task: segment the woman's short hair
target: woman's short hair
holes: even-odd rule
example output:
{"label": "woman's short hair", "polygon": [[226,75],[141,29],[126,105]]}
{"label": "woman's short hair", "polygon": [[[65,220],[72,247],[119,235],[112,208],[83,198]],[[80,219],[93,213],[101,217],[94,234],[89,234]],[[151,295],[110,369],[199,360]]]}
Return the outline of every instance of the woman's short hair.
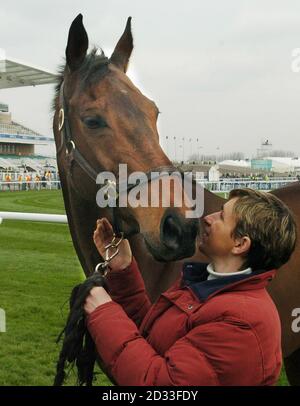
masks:
{"label": "woman's short hair", "polygon": [[233,207],[233,213],[236,219],[236,225],[231,235],[237,238],[245,236],[249,237],[251,241],[251,246],[243,265],[252,268],[253,270],[264,269],[268,270],[280,267],[288,261],[295,248],[297,236],[297,226],[293,215],[289,208],[279,199],[273,194],[246,188],[244,189],[235,189],[230,192],[229,199],[238,198]]}

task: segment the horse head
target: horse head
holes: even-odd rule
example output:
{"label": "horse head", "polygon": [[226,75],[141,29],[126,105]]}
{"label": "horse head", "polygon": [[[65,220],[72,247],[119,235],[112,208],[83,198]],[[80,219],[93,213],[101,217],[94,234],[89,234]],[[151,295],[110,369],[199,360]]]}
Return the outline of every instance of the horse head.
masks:
{"label": "horse head", "polygon": [[[82,14],[76,17],[70,28],[66,50],[66,63],[63,69],[55,100],[54,131],[60,173],[64,190],[64,179],[73,190],[86,201],[96,203],[96,197],[99,187],[96,183],[97,174],[106,171],[117,175],[120,162],[126,164],[128,175],[137,172],[147,174],[155,168],[174,168],[172,164],[161,148],[156,124],[159,111],[155,103],[144,95],[132,82],[126,74],[128,63],[133,47],[133,40],[131,30],[131,17],[127,22],[126,27],[110,58],[95,49],[88,53],[88,36],[82,22]],[[115,212],[126,236],[140,232],[144,237],[147,247],[156,260],[169,261],[192,256],[195,249],[195,240],[198,229],[198,219],[186,218],[185,214],[189,207],[184,198],[180,207],[174,205],[175,195],[175,188],[171,192],[169,207],[164,206],[160,197],[158,205],[145,207],[118,207]],[[160,176],[153,180],[148,176],[142,187],[148,192],[152,184],[161,182]],[[99,216],[104,214],[111,220],[111,210],[99,209]],[[174,184],[181,181],[173,178]],[[185,193],[182,186],[181,194]]]}

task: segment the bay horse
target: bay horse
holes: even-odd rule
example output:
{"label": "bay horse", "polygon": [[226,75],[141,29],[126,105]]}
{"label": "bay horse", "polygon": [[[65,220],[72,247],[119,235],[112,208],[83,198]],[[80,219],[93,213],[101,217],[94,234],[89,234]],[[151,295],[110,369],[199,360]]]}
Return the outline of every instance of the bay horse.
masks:
{"label": "bay horse", "polygon": [[[54,101],[53,128],[57,152],[57,159],[61,182],[65,207],[74,246],[86,276],[91,274],[101,259],[94,246],[92,237],[97,219],[105,216],[113,223],[118,222],[129,241],[134,255],[138,263],[150,298],[154,300],[176,280],[182,267],[183,259],[190,261],[208,261],[198,252],[194,253],[197,246],[197,231],[201,222],[184,218],[183,211],[187,208],[143,207],[110,209],[97,207],[96,200],[97,186],[95,181],[97,172],[105,170],[116,173],[119,163],[127,163],[129,171],[141,171],[147,173],[158,168],[163,168],[169,171],[175,168],[160,146],[156,124],[158,113],[157,106],[137,89],[125,73],[133,47],[133,40],[131,30],[131,18],[128,19],[125,29],[110,58],[95,49],[88,54],[88,37],[79,14],[71,25],[66,49],[66,63],[61,71]],[[300,253],[299,241],[295,251],[288,263],[278,271],[276,276],[269,286],[269,291],[278,309],[282,324],[282,345],[287,375],[291,384],[300,386],[300,335],[292,331],[292,310],[300,306]],[[300,223],[300,184],[296,183],[273,192],[293,210],[299,228]],[[204,189],[204,215],[220,210],[225,200]]]}

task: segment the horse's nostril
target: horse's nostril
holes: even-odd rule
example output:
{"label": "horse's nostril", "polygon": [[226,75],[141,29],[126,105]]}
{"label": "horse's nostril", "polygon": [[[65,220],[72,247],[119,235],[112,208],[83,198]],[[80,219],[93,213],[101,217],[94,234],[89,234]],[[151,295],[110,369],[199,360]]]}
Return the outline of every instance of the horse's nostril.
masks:
{"label": "horse's nostril", "polygon": [[163,225],[162,231],[163,237],[163,243],[170,248],[175,249],[179,247],[182,235],[182,231],[180,226],[177,221],[177,219],[170,215],[165,218]]}

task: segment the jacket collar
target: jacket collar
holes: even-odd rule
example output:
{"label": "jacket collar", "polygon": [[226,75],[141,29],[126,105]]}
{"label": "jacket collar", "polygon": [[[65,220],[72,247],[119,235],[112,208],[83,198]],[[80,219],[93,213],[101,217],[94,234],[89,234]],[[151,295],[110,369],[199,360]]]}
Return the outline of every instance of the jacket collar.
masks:
{"label": "jacket collar", "polygon": [[268,271],[262,270],[258,270],[249,275],[247,274],[236,275],[209,280],[207,280],[208,275],[207,268],[208,263],[192,262],[186,262],[183,267],[183,276],[182,281],[185,286],[188,286],[201,301],[205,301],[221,292],[233,290],[247,290],[264,288],[275,275],[275,270]]}

